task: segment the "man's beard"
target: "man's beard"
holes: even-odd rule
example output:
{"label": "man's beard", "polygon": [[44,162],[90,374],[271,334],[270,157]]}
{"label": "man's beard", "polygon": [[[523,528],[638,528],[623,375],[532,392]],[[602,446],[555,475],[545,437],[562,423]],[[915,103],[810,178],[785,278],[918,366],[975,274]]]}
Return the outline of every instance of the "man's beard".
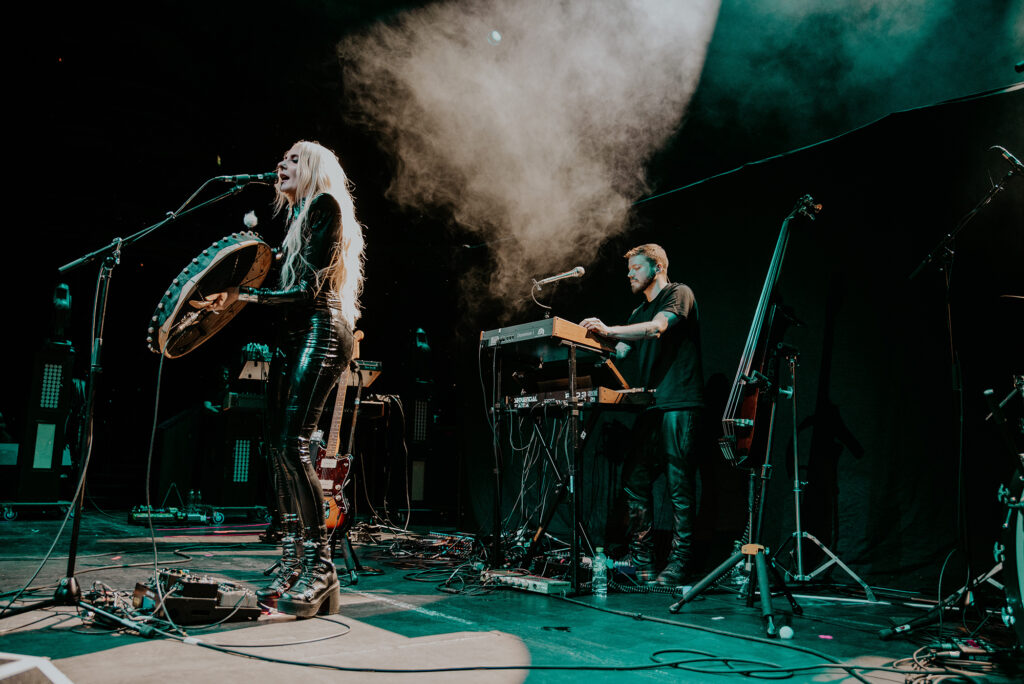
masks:
{"label": "man's beard", "polygon": [[630,281],[631,289],[633,294],[637,294],[643,292],[654,280],[654,275],[644,280],[637,280],[631,279]]}

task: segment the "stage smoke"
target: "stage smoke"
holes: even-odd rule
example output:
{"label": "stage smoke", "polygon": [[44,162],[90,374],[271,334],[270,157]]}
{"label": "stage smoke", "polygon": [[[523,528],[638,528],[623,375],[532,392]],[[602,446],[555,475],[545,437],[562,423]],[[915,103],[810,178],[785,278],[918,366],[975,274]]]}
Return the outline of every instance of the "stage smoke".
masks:
{"label": "stage smoke", "polygon": [[512,311],[526,302],[531,279],[590,262],[600,244],[627,226],[630,204],[645,192],[645,164],[678,127],[700,75],[719,6],[718,0],[624,0],[617,2],[526,0],[480,0],[436,4],[398,16],[338,45],[345,70],[345,91],[361,121],[374,130],[397,164],[389,195],[408,207],[441,208],[491,250],[494,266],[472,286],[483,284]]}

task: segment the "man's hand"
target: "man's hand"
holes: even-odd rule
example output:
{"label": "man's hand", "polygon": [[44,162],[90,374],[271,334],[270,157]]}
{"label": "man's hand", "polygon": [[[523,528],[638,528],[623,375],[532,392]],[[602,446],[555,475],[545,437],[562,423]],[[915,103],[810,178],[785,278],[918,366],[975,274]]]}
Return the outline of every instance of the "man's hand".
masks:
{"label": "man's hand", "polygon": [[589,317],[580,322],[580,325],[589,331],[601,336],[610,337],[612,336],[611,329],[599,319],[595,317]]}
{"label": "man's hand", "polygon": [[648,338],[657,338],[678,321],[679,317],[672,313],[663,311],[657,313],[651,321],[614,326],[607,326],[600,319],[592,317],[582,320],[580,325],[589,331],[599,335],[617,340],[632,341]]}

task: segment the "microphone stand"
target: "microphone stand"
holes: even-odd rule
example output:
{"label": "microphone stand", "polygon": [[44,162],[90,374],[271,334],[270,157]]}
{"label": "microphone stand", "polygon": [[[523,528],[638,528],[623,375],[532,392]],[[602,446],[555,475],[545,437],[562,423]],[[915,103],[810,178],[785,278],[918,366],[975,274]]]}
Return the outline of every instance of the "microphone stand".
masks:
{"label": "microphone stand", "polygon": [[550,319],[552,307],[542,303],[537,299],[536,294],[538,292],[542,289],[541,285],[535,280],[533,280],[533,285],[531,289],[530,295],[533,301],[536,305],[544,310],[544,319]]}
{"label": "microphone stand", "polygon": [[[987,191],[983,197],[925,257],[909,276],[907,280],[913,280],[930,264],[937,263],[944,276],[947,322],[953,390],[958,398],[959,414],[959,454],[958,479],[962,481],[964,473],[963,448],[964,414],[963,386],[960,365],[952,328],[951,274],[955,252],[953,247],[956,237],[984,207],[990,203],[1017,171],[1011,161],[1011,169]],[[1002,570],[1002,563],[998,562],[993,568],[979,577],[974,579],[941,601],[924,615],[892,628],[881,629],[878,634],[882,640],[905,634],[923,625],[929,624],[939,619],[944,610],[957,602],[979,584],[988,581]],[[968,560],[968,573],[971,573],[970,549],[967,540],[966,521],[964,517],[964,493],[961,485],[958,504],[962,529],[958,531],[959,542],[962,546]]]}
{"label": "microphone stand", "polygon": [[[0,612],[0,619],[53,606],[77,606],[96,612],[96,608],[82,600],[80,586],[75,576],[76,559],[84,495],[84,484],[92,451],[96,388],[102,370],[101,357],[107,300],[113,270],[120,262],[122,248],[135,242],[180,218],[240,192],[246,185],[242,183],[236,184],[231,189],[189,209],[184,209],[204,188],[216,179],[209,179],[176,211],[168,213],[164,219],[126,238],[116,238],[110,243],[60,267],[58,273],[67,273],[102,258],[96,286],[90,345],[91,355],[83,424],[80,434],[82,445],[82,456],[78,483],[74,497],[73,507],[69,513],[73,519],[66,574],[59,582],[53,598],[18,606],[11,605],[19,596],[15,596]],[[144,636],[153,636],[133,621],[116,619],[123,626],[140,632]]]}
{"label": "microphone stand", "polygon": [[[1007,181],[1016,173],[1016,169],[1011,168],[1001,180],[992,186],[979,203],[964,216],[951,231],[942,238],[939,242],[923,259],[909,276],[907,280],[913,280],[930,264],[938,262],[940,270],[945,270],[954,254],[953,245],[956,237],[977,214],[994,199],[997,194],[1003,190]],[[947,275],[947,287],[949,279]]]}

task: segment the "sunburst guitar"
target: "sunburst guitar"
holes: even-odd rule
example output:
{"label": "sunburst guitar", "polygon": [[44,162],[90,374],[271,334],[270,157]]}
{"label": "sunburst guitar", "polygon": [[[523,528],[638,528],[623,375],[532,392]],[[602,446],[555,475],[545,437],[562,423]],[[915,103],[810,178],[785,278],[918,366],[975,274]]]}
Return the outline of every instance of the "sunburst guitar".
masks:
{"label": "sunburst guitar", "polygon": [[[316,470],[324,497],[324,512],[326,525],[329,530],[345,529],[349,523],[349,503],[345,495],[345,488],[348,481],[353,459],[352,455],[355,432],[355,421],[361,387],[357,389],[356,403],[354,407],[348,448],[345,454],[340,453],[340,432],[349,380],[350,370],[346,367],[339,381],[327,440],[324,444],[322,430],[315,431],[311,441],[317,442]],[[354,333],[354,347],[353,360],[359,358],[359,342],[365,337],[361,330]]]}

